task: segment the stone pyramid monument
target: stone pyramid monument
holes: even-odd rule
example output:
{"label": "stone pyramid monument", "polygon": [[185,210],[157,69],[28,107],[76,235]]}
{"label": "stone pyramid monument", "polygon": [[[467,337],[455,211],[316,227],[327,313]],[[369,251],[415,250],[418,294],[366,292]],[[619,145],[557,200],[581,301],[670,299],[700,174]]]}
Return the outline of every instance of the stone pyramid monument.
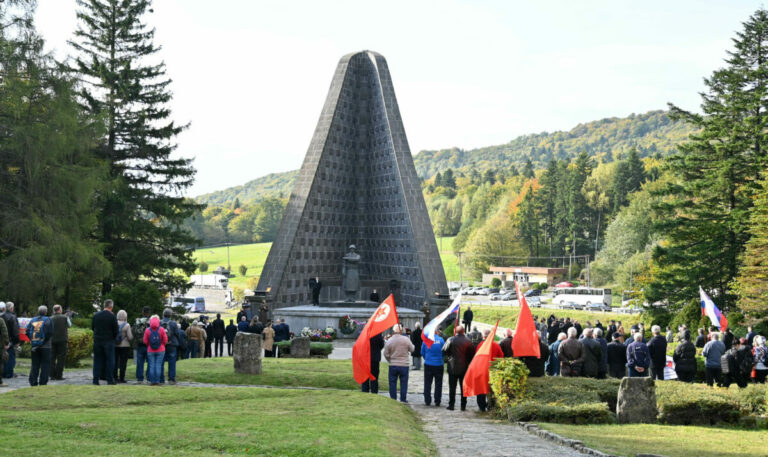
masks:
{"label": "stone pyramid monument", "polygon": [[306,305],[311,302],[310,278],[318,278],[322,285],[320,302],[327,303],[343,299],[343,258],[353,244],[360,256],[358,301],[367,301],[374,288],[382,299],[393,292],[398,306],[416,309],[436,294],[448,294],[447,283],[401,118],[386,60],[376,52],[364,51],[345,55],[338,64],[318,123],[291,195],[276,239],[271,248],[258,285],[257,294],[265,295],[272,308]]}

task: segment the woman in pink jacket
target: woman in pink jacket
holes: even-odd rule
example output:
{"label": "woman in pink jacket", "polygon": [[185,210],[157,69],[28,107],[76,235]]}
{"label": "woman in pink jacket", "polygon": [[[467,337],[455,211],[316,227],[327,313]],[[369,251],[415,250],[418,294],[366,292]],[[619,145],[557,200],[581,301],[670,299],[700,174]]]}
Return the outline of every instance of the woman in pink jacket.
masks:
{"label": "woman in pink jacket", "polygon": [[160,385],[161,379],[162,366],[165,354],[165,346],[168,341],[168,337],[164,328],[160,327],[160,321],[158,315],[153,315],[150,319],[150,326],[145,331],[143,338],[144,345],[147,345],[148,367],[148,379],[152,386]]}

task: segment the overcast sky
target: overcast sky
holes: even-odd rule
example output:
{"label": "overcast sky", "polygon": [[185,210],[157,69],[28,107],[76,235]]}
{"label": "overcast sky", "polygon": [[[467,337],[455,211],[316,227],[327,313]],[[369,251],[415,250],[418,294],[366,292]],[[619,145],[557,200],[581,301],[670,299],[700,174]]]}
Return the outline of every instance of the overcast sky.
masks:
{"label": "overcast sky", "polygon": [[[378,51],[387,59],[412,152],[456,146],[466,148],[505,143],[521,134],[570,129],[581,122],[665,108],[668,101],[688,109],[698,108],[702,79],[721,65],[736,30],[762,3],[758,1],[502,1],[369,1],[157,0],[147,21],[156,27],[156,40],[173,82],[173,117],[192,126],[179,139],[179,154],[194,158],[198,172],[191,196],[244,183],[269,173],[295,169],[301,166],[339,58],[346,53],[366,49]],[[59,58],[70,52],[67,43],[76,25],[75,0],[38,0],[37,26]]]}

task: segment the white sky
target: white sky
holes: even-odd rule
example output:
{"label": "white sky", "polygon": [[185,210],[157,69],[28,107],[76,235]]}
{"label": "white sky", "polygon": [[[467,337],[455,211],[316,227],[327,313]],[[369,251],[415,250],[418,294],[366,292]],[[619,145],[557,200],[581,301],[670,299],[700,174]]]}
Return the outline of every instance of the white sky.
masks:
{"label": "white sky", "polygon": [[[734,34],[762,2],[738,0],[592,1],[440,1],[222,0],[155,0],[154,11],[146,20],[157,28],[156,40],[173,82],[173,114],[179,122],[191,122],[191,128],[179,137],[179,154],[194,158],[198,173],[190,196],[241,184],[269,173],[297,169],[301,165],[339,58],[346,53],[366,49],[377,51],[387,58],[412,152],[451,147],[470,148],[505,143],[522,134],[569,129],[581,122],[665,108],[670,101],[688,109],[698,109],[702,79],[721,65]],[[60,59],[70,52],[65,40],[71,39],[75,24],[75,0],[38,0],[37,27]]]}

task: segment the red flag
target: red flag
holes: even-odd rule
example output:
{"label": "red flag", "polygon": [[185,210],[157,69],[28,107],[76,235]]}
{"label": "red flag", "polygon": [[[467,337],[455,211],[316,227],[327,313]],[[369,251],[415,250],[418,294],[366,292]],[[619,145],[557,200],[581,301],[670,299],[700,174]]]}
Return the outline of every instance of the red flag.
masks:
{"label": "red flag", "polygon": [[524,295],[521,294],[519,285],[516,281],[516,288],[520,309],[515,332],[512,342],[512,351],[515,357],[534,356],[538,358],[541,356],[540,350],[539,337],[536,326]]}
{"label": "red flag", "polygon": [[492,331],[479,347],[474,356],[468,368],[463,381],[463,394],[466,397],[489,393],[489,372],[491,360],[491,353],[492,345],[498,325],[498,320]]}
{"label": "red flag", "polygon": [[357,383],[361,384],[367,381],[377,379],[371,374],[370,357],[370,338],[379,334],[398,323],[396,308],[393,296],[389,295],[380,305],[365,325],[353,347],[352,359],[353,365],[353,374]]}

